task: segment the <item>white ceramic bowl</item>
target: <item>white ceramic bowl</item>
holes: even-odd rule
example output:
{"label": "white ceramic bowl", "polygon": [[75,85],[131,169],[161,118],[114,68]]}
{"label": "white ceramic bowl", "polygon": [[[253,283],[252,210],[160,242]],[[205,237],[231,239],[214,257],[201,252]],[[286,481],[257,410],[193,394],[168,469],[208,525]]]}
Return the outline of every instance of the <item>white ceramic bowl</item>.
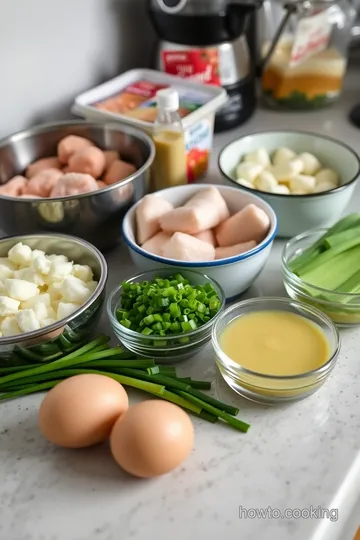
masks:
{"label": "white ceramic bowl", "polygon": [[[278,218],[278,236],[288,238],[313,228],[328,227],[335,223],[340,217],[350,201],[360,175],[360,160],[355,151],[341,142],[315,133],[294,131],[271,131],[251,134],[236,140],[226,146],[219,155],[219,167],[222,174],[231,184],[256,195],[260,197],[272,206]],[[287,195],[273,194],[254,189],[249,189],[236,183],[235,170],[241,159],[245,154],[263,146],[270,153],[283,146],[289,147],[297,153],[308,152],[313,153],[325,167],[331,168],[339,173],[341,184],[338,188],[327,192],[305,195]]]}
{"label": "white ceramic bowl", "polygon": [[[250,287],[263,268],[271,250],[272,244],[276,234],[277,222],[275,213],[267,203],[253,194],[235,188],[218,185],[217,187],[227,203],[231,213],[235,213],[250,203],[254,203],[265,211],[270,219],[271,225],[268,235],[258,246],[246,253],[232,257],[204,263],[178,261],[154,255],[142,249],[136,242],[136,235],[135,213],[138,203],[129,210],[123,219],[123,235],[130,252],[133,261],[138,268],[144,271],[158,268],[173,267],[175,271],[182,269],[191,269],[206,274],[217,281],[224,290],[227,301],[232,300]],[[198,185],[194,184],[170,188],[156,192],[155,195],[163,198],[172,203],[175,207],[183,205],[191,196],[209,186],[205,184]]]}

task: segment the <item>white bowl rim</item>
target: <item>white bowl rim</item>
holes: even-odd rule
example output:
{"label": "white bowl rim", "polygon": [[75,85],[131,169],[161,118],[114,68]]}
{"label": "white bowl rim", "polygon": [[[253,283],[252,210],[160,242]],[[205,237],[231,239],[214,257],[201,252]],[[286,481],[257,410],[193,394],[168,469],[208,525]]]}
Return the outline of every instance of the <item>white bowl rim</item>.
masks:
{"label": "white bowl rim", "polygon": [[[310,198],[314,197],[325,196],[345,190],[349,186],[358,180],[360,176],[360,159],[355,150],[343,142],[328,136],[309,131],[295,130],[280,130],[266,130],[253,132],[238,138],[225,145],[219,153],[218,162],[218,167],[221,173],[226,179],[247,192],[265,195],[270,197],[279,198],[284,198],[294,197],[293,200]],[[224,171],[221,165],[221,159],[223,154],[231,145],[249,137],[261,135],[272,134],[292,134],[309,135],[317,138],[326,140],[336,144],[344,148],[354,156],[358,165],[358,171],[354,177],[346,183],[335,188],[324,192],[299,195],[270,193],[262,191],[255,188],[249,188],[239,184],[230,176]]]}
{"label": "white bowl rim", "polygon": [[[180,266],[184,268],[191,268],[218,267],[236,263],[249,258],[262,251],[272,243],[276,237],[278,225],[277,221],[277,217],[274,211],[268,203],[256,195],[252,194],[255,199],[254,203],[258,200],[261,204],[265,206],[267,210],[267,214],[271,221],[270,231],[264,240],[254,248],[242,254],[236,256],[220,259],[213,261],[191,262],[170,259],[155,255],[143,249],[128,237],[125,230],[125,224],[128,220],[130,212],[134,212],[141,200],[131,207],[125,215],[122,224],[122,234],[126,244],[132,250],[150,260],[171,266]],[[230,186],[226,186],[219,184],[194,184],[201,189],[212,186],[213,187],[222,188],[229,191],[233,190],[240,191]],[[160,194],[162,192],[174,188],[167,188],[156,193]],[[176,186],[176,188],[181,187],[186,187],[190,184],[183,186]]]}

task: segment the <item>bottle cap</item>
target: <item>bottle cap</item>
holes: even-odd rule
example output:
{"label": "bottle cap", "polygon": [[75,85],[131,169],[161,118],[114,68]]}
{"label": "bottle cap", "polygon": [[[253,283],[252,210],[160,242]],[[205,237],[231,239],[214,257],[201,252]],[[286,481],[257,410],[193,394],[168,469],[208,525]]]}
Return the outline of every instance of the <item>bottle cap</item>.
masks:
{"label": "bottle cap", "polygon": [[177,111],[179,108],[179,94],[175,89],[171,88],[168,88],[160,90],[156,93],[157,99],[158,107],[171,112]]}

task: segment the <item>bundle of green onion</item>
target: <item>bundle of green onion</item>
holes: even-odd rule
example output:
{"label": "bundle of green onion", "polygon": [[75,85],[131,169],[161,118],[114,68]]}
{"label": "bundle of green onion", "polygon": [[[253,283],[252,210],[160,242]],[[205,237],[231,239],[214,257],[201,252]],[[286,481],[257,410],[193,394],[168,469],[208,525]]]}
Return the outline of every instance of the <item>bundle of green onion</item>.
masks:
{"label": "bundle of green onion", "polygon": [[[350,214],[339,221],[324,234],[320,239],[289,263],[290,270],[306,282],[317,287],[340,293],[360,293],[360,214]],[[332,300],[332,295],[322,294],[323,299]]]}
{"label": "bundle of green onion", "polygon": [[116,313],[117,320],[125,327],[145,335],[164,336],[183,334],[195,330],[206,323],[216,315],[221,306],[221,302],[213,286],[209,283],[203,285],[193,285],[179,273],[166,279],[156,278],[151,281],[145,281],[138,283],[122,282],[121,304]]}
{"label": "bundle of green onion", "polygon": [[139,389],[157,397],[174,403],[207,421],[214,422],[221,419],[239,431],[247,432],[250,426],[235,417],[239,410],[199,391],[211,389],[211,384],[206,381],[196,381],[189,378],[177,377],[175,368],[170,366],[156,366],[153,359],[142,359],[134,358],[120,347],[110,348],[108,344],[110,338],[106,336],[101,336],[86,345],[62,358],[46,364],[0,368],[0,401],[19,397],[50,389],[63,380],[74,375],[89,373],[102,374],[112,378],[123,385]]}

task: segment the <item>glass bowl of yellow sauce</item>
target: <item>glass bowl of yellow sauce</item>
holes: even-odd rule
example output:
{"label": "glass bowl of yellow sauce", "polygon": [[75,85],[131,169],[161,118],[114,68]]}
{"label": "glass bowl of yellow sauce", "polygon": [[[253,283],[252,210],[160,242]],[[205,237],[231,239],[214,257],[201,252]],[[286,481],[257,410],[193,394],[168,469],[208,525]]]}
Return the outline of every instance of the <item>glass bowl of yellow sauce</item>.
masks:
{"label": "glass bowl of yellow sauce", "polygon": [[269,404],[300,400],[310,395],[320,388],[330,374],[335,365],[340,348],[340,340],[337,328],[327,316],[314,307],[298,301],[286,298],[268,298],[264,297],[242,301],[226,309],[217,320],[212,331],[212,343],[215,353],[217,366],[226,383],[236,392],[246,398],[259,402]]}
{"label": "glass bowl of yellow sauce", "polygon": [[[314,285],[306,281],[293,272],[291,268],[291,264],[295,258],[302,256],[307,249],[312,246],[328,233],[329,229],[323,228],[318,229],[313,229],[296,236],[287,242],[282,253],[282,269],[284,285],[287,293],[292,299],[301,301],[311,305],[317,308],[326,314],[337,326],[344,327],[350,327],[360,325],[360,292],[346,291],[342,291],[341,286],[336,290],[330,290],[324,287]],[[334,261],[333,266],[333,272],[339,272]],[[354,268],[354,274],[357,269],[352,261]],[[342,254],[338,254],[340,258],[343,258]]]}

